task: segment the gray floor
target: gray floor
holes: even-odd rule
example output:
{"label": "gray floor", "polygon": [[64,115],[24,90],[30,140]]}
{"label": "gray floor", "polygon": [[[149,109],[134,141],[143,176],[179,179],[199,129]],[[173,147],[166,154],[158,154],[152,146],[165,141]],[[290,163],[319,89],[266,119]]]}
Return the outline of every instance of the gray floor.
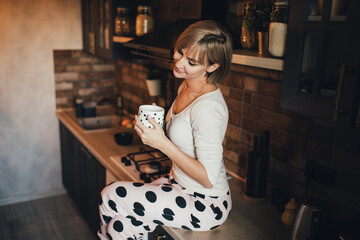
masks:
{"label": "gray floor", "polygon": [[0,207],[0,239],[3,240],[73,240],[95,240],[96,236],[90,232],[90,230],[76,208],[68,195],[60,195],[52,197],[46,198],[26,202],[14,204]]}

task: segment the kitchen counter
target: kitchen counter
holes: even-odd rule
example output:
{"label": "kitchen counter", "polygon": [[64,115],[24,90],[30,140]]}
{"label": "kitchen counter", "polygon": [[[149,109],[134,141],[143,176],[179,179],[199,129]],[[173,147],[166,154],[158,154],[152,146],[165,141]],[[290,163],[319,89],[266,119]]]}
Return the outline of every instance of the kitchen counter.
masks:
{"label": "kitchen counter", "polygon": [[[229,182],[232,194],[233,206],[232,210],[226,222],[215,230],[206,232],[196,232],[179,229],[163,227],[174,239],[193,240],[212,240],[224,239],[228,240],[243,239],[252,240],[289,239],[290,234],[290,230],[284,227],[280,220],[280,214],[268,201],[260,202],[255,202],[245,201],[242,197],[242,182],[237,178],[229,174]],[[58,110],[56,114],[58,118],[73,134],[98,160],[107,170],[107,182],[114,180],[129,180],[126,173],[120,167],[120,162],[114,160],[113,156],[124,156],[128,153],[138,151],[140,147],[145,147],[136,135],[132,145],[128,146],[121,146],[116,144],[113,137],[115,133],[123,131],[125,129],[110,128],[112,129],[85,130],[78,124],[73,109],[66,109],[64,110]]]}

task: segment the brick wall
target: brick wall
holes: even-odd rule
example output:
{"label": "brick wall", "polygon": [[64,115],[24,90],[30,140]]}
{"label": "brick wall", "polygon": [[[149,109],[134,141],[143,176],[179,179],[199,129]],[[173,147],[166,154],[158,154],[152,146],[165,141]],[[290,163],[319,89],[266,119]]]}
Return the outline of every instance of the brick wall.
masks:
{"label": "brick wall", "polygon": [[[324,199],[330,206],[335,219],[339,220],[354,216],[360,212],[360,178],[357,173],[360,168],[359,155],[337,147],[334,129],[328,124],[304,115],[294,113],[280,108],[280,100],[282,80],[282,72],[238,65],[232,65],[231,75],[219,85],[223,93],[229,109],[229,124],[224,143],[224,157],[226,168],[244,178],[246,177],[247,154],[252,148],[252,140],[254,135],[263,135],[265,130],[270,130],[271,138],[270,147],[269,188],[269,197],[273,189],[284,192],[299,199],[304,198],[307,190],[308,196]],[[54,54],[57,108],[66,107],[72,107],[75,98],[80,97],[86,100],[92,100],[99,101],[105,98],[115,100],[116,96],[122,95],[124,110],[136,115],[139,105],[155,103],[168,109],[176,96],[176,91],[181,82],[172,75],[172,64],[165,62],[152,60],[112,61],[91,56],[76,50],[55,50]],[[311,159],[330,167],[336,169],[336,176],[335,187],[327,187],[315,181],[306,181],[304,174],[306,159]],[[155,67],[163,70],[162,84],[163,88],[162,95],[158,97],[150,97],[147,90],[145,81],[147,68]]]}
{"label": "brick wall", "polygon": [[98,102],[102,100],[107,99],[114,101],[116,92],[115,91],[115,65],[114,61],[102,59],[85,53],[80,50],[54,50],[55,89],[56,93],[56,108],[64,108],[73,107],[76,98],[81,98],[85,101],[89,101],[92,100]]}
{"label": "brick wall", "polygon": [[[229,109],[229,124],[224,143],[224,156],[226,168],[244,178],[246,174],[247,154],[252,148],[252,140],[254,135],[263,135],[265,130],[270,130],[271,137],[270,148],[269,193],[274,189],[279,189],[299,199],[305,198],[306,190],[309,197],[314,197],[323,199],[330,205],[335,218],[339,219],[354,215],[354,208],[358,213],[360,209],[356,203],[360,201],[360,180],[353,166],[359,166],[359,156],[336,148],[334,144],[334,129],[321,121],[299,114],[294,113],[280,108],[280,100],[282,80],[282,72],[238,65],[233,65],[231,75],[219,85],[223,93]],[[139,60],[135,61],[116,61],[116,85],[118,92],[124,98],[124,108],[133,114],[137,113],[138,106],[141,104],[154,102],[166,108],[170,106],[176,95],[176,89],[182,81],[173,77],[171,64],[153,60]],[[309,181],[308,188],[304,174],[306,159],[313,159],[325,165],[336,169],[336,187],[330,188],[314,181]],[[163,84],[164,90],[161,97],[150,97],[147,92],[145,81],[147,67],[150,63],[154,66],[163,69],[164,73]]]}

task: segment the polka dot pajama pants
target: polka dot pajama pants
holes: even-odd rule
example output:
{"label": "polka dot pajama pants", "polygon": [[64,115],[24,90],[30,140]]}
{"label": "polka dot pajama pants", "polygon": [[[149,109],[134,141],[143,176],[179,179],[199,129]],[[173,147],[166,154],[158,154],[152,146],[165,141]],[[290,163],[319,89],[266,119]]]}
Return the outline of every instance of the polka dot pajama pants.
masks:
{"label": "polka dot pajama pants", "polygon": [[221,196],[208,196],[190,191],[184,188],[173,179],[166,176],[148,184],[132,182],[125,182],[121,181],[110,184],[102,191],[99,207],[101,226],[98,236],[101,240],[113,239],[140,240],[145,233],[154,231],[157,225],[162,225],[196,231],[206,231],[214,229],[223,223],[226,219],[232,207],[231,197],[229,192]]}

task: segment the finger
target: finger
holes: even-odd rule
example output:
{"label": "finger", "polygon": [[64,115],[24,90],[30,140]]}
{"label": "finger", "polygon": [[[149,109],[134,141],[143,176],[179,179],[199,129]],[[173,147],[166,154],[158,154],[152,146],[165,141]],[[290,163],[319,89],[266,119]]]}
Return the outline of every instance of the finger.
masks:
{"label": "finger", "polygon": [[140,118],[138,117],[136,117],[135,127],[136,125],[143,133],[144,131],[146,128],[147,127],[140,122]]}
{"label": "finger", "polygon": [[152,103],[153,106],[157,106],[156,103]]}
{"label": "finger", "polygon": [[153,128],[158,128],[159,126],[159,125],[155,120],[154,118],[148,115],[147,118],[147,120],[155,127]]}
{"label": "finger", "polygon": [[135,124],[134,129],[139,137],[141,138],[142,132],[140,128],[138,128]]}

